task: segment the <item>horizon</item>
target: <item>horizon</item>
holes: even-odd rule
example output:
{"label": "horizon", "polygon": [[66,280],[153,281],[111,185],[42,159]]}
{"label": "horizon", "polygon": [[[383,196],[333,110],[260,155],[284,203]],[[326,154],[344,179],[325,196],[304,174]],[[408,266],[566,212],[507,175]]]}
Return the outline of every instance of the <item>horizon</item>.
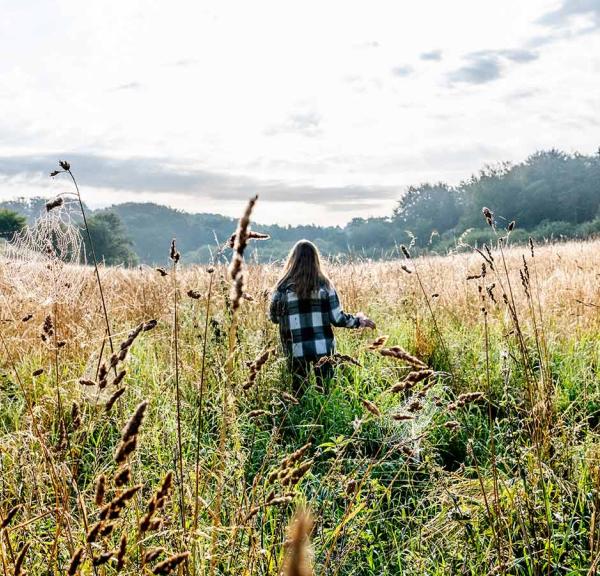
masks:
{"label": "horizon", "polygon": [[[115,207],[131,204],[136,205],[150,205],[173,210],[190,215],[211,216],[218,216],[235,220],[239,219],[239,214],[226,214],[222,212],[204,211],[194,211],[184,207],[173,206],[166,203],[160,203],[153,198],[143,199],[135,199],[96,206],[91,205],[84,199],[84,204],[94,211],[99,210],[110,210]],[[293,223],[267,222],[253,218],[254,225],[263,226],[274,226],[298,228],[312,226],[322,228],[344,228],[350,224],[353,218],[359,218],[367,221],[381,218],[388,219],[394,217],[391,209],[388,213],[375,216],[358,215],[344,222],[336,223],[297,222]],[[511,168],[526,163],[532,155],[513,163],[499,161],[492,164],[486,164],[477,171],[460,179],[457,184],[449,185],[453,189],[457,189],[463,183],[483,172],[484,169],[495,166],[507,166]],[[0,191],[0,207],[3,203],[29,201],[41,198],[47,200],[46,196],[16,196],[4,199]],[[577,151],[569,153],[556,149],[536,151],[532,154],[554,152],[573,156],[581,153]],[[420,184],[448,184],[444,182],[429,182]],[[600,155],[600,145],[596,150],[595,155]],[[246,205],[247,200],[241,203]],[[260,197],[257,205],[260,205]],[[0,171],[1,169],[1,158],[0,160]]]}
{"label": "horizon", "polygon": [[600,0],[538,0],[490,4],[464,0],[451,4],[429,1],[407,7],[389,1],[377,5],[310,2],[295,6],[264,0],[249,4],[229,0],[214,6],[179,1],[165,10],[135,0],[124,5],[113,0],[83,8],[73,0],[26,2],[6,6],[0,29],[0,47],[13,56],[0,62],[0,103],[6,112],[0,120],[0,199],[54,195],[63,189],[63,181],[46,176],[63,157],[71,162],[87,204],[94,209],[125,202],[150,202],[193,213],[212,213],[237,218],[251,195],[259,193],[256,222],[284,225],[344,225],[353,218],[388,216],[409,185],[442,181],[454,186],[486,165],[522,161],[537,150],[557,149],[591,155],[597,151],[600,55]]}

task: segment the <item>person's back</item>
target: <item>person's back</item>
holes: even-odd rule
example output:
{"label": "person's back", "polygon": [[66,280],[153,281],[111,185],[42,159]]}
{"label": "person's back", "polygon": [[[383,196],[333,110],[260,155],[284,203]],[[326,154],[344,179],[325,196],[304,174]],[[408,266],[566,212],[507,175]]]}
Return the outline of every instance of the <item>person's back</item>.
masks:
{"label": "person's back", "polygon": [[[365,327],[375,328],[374,323],[361,313],[355,315],[347,314],[342,310],[337,292],[330,281],[321,270],[319,255],[315,245],[303,239],[297,243],[290,253],[284,272],[273,293],[270,308],[270,320],[279,325],[280,336],[283,349],[288,359],[289,367],[294,375],[294,391],[298,393],[311,365],[321,358],[335,353],[335,339],[332,327],[356,328]],[[317,377],[328,376],[321,370],[317,370]]]}

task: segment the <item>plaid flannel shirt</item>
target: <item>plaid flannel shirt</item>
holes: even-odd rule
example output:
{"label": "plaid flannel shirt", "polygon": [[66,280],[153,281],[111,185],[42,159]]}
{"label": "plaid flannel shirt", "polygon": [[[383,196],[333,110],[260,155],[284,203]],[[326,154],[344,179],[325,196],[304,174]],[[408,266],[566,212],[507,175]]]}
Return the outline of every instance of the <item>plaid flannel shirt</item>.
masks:
{"label": "plaid flannel shirt", "polygon": [[285,352],[289,357],[312,359],[330,355],[335,352],[335,341],[332,326],[350,328],[357,328],[361,325],[359,318],[344,312],[341,307],[338,295],[334,288],[323,285],[317,290],[312,293],[309,299],[299,299],[291,286],[285,286],[275,290],[271,298],[270,311],[270,317],[271,321],[278,324],[282,345]]}

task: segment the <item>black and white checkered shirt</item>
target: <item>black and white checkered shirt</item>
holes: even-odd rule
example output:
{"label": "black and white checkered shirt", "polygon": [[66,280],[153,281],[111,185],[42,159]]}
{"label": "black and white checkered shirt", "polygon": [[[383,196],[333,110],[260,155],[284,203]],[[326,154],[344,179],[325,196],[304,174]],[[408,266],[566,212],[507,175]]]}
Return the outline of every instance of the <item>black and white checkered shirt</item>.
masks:
{"label": "black and white checkered shirt", "polygon": [[285,286],[275,290],[271,298],[270,311],[270,320],[278,325],[283,348],[287,355],[296,358],[314,359],[333,354],[335,350],[335,341],[332,326],[350,328],[357,328],[361,325],[358,317],[343,312],[337,293],[333,287],[322,285],[319,289],[311,293],[310,299],[299,299],[292,287]]}

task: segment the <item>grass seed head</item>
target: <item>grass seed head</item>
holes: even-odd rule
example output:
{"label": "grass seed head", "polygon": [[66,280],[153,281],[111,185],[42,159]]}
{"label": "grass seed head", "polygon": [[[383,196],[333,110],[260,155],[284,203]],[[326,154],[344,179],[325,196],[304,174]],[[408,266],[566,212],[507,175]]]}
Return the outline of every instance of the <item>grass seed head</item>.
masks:
{"label": "grass seed head", "polygon": [[284,392],[281,393],[281,397],[282,399],[287,401],[294,405],[298,405],[299,403],[298,399],[294,396],[284,391]]}
{"label": "grass seed head", "polygon": [[146,332],[151,330],[155,328],[157,326],[158,322],[155,318],[150,320],[146,321],[143,325],[142,331]]}
{"label": "grass seed head", "polygon": [[180,258],[180,253],[177,251],[176,246],[176,240],[174,237],[171,242],[170,248],[170,252],[169,256],[172,261],[176,264],[179,262]]}
{"label": "grass seed head", "polygon": [[299,510],[294,517],[288,531],[288,537],[286,543],[286,555],[283,572],[283,576],[312,576],[313,572],[311,562],[309,555],[309,537],[313,524],[311,516],[307,511]]}
{"label": "grass seed head", "polygon": [[21,549],[19,553],[15,562],[14,576],[25,576],[25,572],[23,570],[23,565],[25,558],[30,546],[30,542],[26,542]]}
{"label": "grass seed head", "polygon": [[83,551],[83,547],[79,547],[73,554],[70,560],[69,566],[67,570],[67,576],[75,576],[80,565],[82,560],[84,549]]}
{"label": "grass seed head", "polygon": [[243,293],[244,281],[243,269],[242,268],[244,251],[247,245],[251,213],[259,196],[254,196],[248,203],[244,213],[239,221],[233,244],[233,255],[228,270],[229,276],[232,282],[230,298],[231,302],[232,310],[235,311],[239,308]]}
{"label": "grass seed head", "polygon": [[105,564],[115,555],[114,551],[108,551],[102,553],[98,556],[93,558],[92,563],[95,566],[100,566]]}
{"label": "grass seed head", "polygon": [[127,548],[127,535],[123,534],[120,541],[119,547],[117,553],[117,570],[120,571],[124,566],[125,559]]}
{"label": "grass seed head", "polygon": [[86,539],[88,543],[92,543],[96,541],[104,524],[104,520],[101,520],[92,525],[92,526],[88,531],[87,536],[86,534]]}
{"label": "grass seed head", "polygon": [[102,473],[98,478],[96,482],[95,491],[95,502],[96,506],[100,507],[104,503],[104,499],[106,491],[106,476]]}
{"label": "grass seed head", "polygon": [[3,521],[0,525],[0,530],[2,530],[9,526],[10,523],[14,518],[20,509],[22,505],[18,505],[10,509]]}
{"label": "grass seed head", "polygon": [[369,351],[370,350],[377,350],[383,347],[383,346],[387,341],[389,337],[386,335],[382,335],[377,338],[371,342],[368,346]]}
{"label": "grass seed head", "polygon": [[165,548],[161,547],[157,547],[147,551],[144,555],[144,563],[149,563],[155,560],[161,555],[165,552]]}
{"label": "grass seed head", "polygon": [[119,444],[115,453],[115,462],[118,464],[123,464],[126,460],[129,455],[136,449],[137,445],[137,435],[124,442],[123,441]]}
{"label": "grass seed head", "polygon": [[486,221],[490,227],[493,227],[493,214],[489,208],[485,207],[482,207],[482,212]]}
{"label": "grass seed head", "polygon": [[308,442],[288,456],[281,462],[280,469],[286,469],[292,466],[297,462],[301,460],[304,455],[310,448],[312,446],[312,442]]}
{"label": "grass seed head", "polygon": [[114,483],[116,487],[121,487],[129,483],[131,479],[131,469],[129,465],[125,465],[117,471],[114,477]]}
{"label": "grass seed head", "polygon": [[73,432],[79,429],[82,423],[81,418],[81,414],[79,406],[77,402],[73,402],[71,409],[71,420]]}
{"label": "grass seed head", "polygon": [[397,413],[392,415],[392,418],[397,421],[405,421],[414,420],[414,415],[410,415],[406,414]]}
{"label": "grass seed head", "polygon": [[171,556],[162,562],[156,565],[152,570],[153,574],[160,575],[166,575],[170,573],[176,569],[179,565],[186,561],[191,554],[187,550],[186,552],[175,554]]}
{"label": "grass seed head", "polygon": [[381,412],[377,406],[372,402],[368,400],[364,399],[360,399],[364,407],[372,414],[377,417],[381,417]]}
{"label": "grass seed head", "polygon": [[80,385],[87,386],[95,386],[96,384],[96,382],[92,380],[88,379],[80,379],[79,382]]}
{"label": "grass seed head", "polygon": [[121,370],[114,379],[112,383],[113,386],[118,387],[124,378],[127,372],[126,370]]}
{"label": "grass seed head", "polygon": [[409,364],[415,368],[419,370],[427,369],[429,367],[419,359],[405,351],[405,350],[398,346],[394,346],[389,348],[382,348],[378,351],[381,355],[391,357],[405,362]]}
{"label": "grass seed head", "polygon": [[108,400],[105,407],[106,412],[110,412],[115,403],[118,399],[125,392],[125,388],[120,388],[114,392]]}
{"label": "grass seed head", "polygon": [[48,212],[63,205],[64,204],[64,200],[62,196],[59,196],[45,203],[46,211]]}
{"label": "grass seed head", "polygon": [[144,415],[148,405],[148,401],[144,399],[137,407],[134,413],[124,428],[122,432],[122,442],[126,442],[137,435],[138,433],[144,417]]}

